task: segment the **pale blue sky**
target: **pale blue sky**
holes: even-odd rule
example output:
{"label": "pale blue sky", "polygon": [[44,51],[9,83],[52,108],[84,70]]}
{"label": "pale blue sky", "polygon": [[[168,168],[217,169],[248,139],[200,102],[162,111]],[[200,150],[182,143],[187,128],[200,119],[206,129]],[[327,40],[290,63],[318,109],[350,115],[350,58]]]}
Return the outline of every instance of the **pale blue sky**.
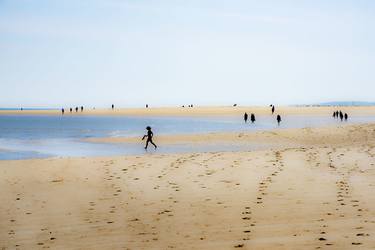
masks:
{"label": "pale blue sky", "polygon": [[48,106],[55,107],[80,105],[102,107],[114,103],[118,106],[142,106],[145,102],[157,106],[189,104],[204,105],[225,105],[235,103],[247,105],[316,103],[325,101],[344,100],[375,101],[375,0],[323,0],[305,1],[301,0],[223,1],[217,0],[151,1],[101,0],[0,0],[0,107],[19,106]]}

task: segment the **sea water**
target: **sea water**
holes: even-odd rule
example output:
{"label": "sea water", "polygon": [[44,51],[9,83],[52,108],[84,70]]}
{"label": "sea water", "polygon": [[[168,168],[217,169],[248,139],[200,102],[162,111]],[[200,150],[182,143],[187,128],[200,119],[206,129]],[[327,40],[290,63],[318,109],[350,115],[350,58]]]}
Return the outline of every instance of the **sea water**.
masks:
{"label": "sea water", "polygon": [[[255,123],[244,123],[242,116],[188,117],[166,117],[162,116],[146,117],[106,116],[69,115],[58,116],[36,115],[0,115],[0,159],[20,159],[54,157],[101,156],[138,154],[148,153],[143,149],[142,137],[145,133],[145,126],[151,126],[155,135],[182,134],[196,134],[218,132],[237,132],[267,130],[278,128],[291,128],[314,127],[337,124],[375,122],[375,116],[353,116],[346,122],[342,122],[329,116],[304,115],[290,115],[282,117],[282,123],[278,126],[275,117],[270,115],[257,116]],[[188,145],[179,144],[175,145],[159,145],[157,153],[219,151],[233,151],[243,149],[241,145]],[[141,138],[139,143],[124,143],[120,144],[100,143],[91,143],[83,140],[87,138],[106,137],[137,137]],[[152,144],[149,151],[153,150]]]}

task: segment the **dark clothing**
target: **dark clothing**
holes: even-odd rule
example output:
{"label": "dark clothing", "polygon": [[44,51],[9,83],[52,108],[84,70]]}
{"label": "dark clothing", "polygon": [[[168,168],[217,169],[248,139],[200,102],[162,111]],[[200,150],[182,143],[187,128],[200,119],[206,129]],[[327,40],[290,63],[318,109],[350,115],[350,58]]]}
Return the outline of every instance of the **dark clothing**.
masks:
{"label": "dark clothing", "polygon": [[255,121],[255,115],[253,114],[251,114],[251,122],[254,123]]}

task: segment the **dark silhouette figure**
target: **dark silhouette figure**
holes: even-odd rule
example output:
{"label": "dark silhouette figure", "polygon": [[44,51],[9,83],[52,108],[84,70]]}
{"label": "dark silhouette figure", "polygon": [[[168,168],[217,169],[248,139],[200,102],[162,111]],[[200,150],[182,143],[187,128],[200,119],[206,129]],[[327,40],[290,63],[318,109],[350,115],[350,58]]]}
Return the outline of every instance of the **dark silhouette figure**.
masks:
{"label": "dark silhouette figure", "polygon": [[147,103],[146,106],[147,109],[149,107]]}
{"label": "dark silhouette figure", "polygon": [[78,112],[78,107],[77,108],[76,106],[75,111]]}
{"label": "dark silhouette figure", "polygon": [[277,115],[277,120],[279,126],[281,121],[281,116],[279,115]]}
{"label": "dark silhouette figure", "polygon": [[193,108],[193,104],[191,104],[192,109]]}
{"label": "dark silhouette figure", "polygon": [[112,104],[111,108],[112,106],[112,111],[114,108],[114,104]]}
{"label": "dark silhouette figure", "polygon": [[80,107],[81,111],[82,113],[84,108],[83,107],[83,106]]}
{"label": "dark silhouette figure", "polygon": [[182,108],[186,107],[184,106],[186,105],[182,105]]}
{"label": "dark silhouette figure", "polygon": [[345,112],[344,117],[344,118],[346,122],[348,118],[348,114],[346,113]]}
{"label": "dark silhouette figure", "polygon": [[65,111],[63,107],[61,110],[63,116]]}
{"label": "dark silhouette figure", "polygon": [[237,105],[238,104],[233,104],[233,107],[236,107]]}
{"label": "dark silhouette figure", "polygon": [[154,146],[156,150],[157,146],[152,140],[153,136],[153,132],[151,131],[151,127],[149,126],[146,127],[147,133],[147,135],[144,135],[142,139],[143,141],[147,136],[146,146],[145,144],[145,149],[147,149],[148,145],[149,142],[154,145]]}
{"label": "dark silhouette figure", "polygon": [[251,117],[252,118],[250,118],[252,123],[256,122],[255,121],[255,116],[252,112]]}
{"label": "dark silhouette figure", "polygon": [[333,112],[333,118],[336,118],[336,112]]}
{"label": "dark silhouette figure", "polygon": [[273,104],[272,106],[272,110],[271,108],[272,114],[274,114],[275,110],[275,106]]}
{"label": "dark silhouette figure", "polygon": [[336,118],[339,118],[339,111],[336,111]]}
{"label": "dark silhouette figure", "polygon": [[70,113],[72,113],[72,110],[74,109],[70,108]]}
{"label": "dark silhouette figure", "polygon": [[343,117],[344,117],[342,112],[341,111],[339,112],[340,120],[343,121]]}
{"label": "dark silhouette figure", "polygon": [[244,115],[244,119],[245,123],[247,123],[248,117],[248,115],[245,111]]}

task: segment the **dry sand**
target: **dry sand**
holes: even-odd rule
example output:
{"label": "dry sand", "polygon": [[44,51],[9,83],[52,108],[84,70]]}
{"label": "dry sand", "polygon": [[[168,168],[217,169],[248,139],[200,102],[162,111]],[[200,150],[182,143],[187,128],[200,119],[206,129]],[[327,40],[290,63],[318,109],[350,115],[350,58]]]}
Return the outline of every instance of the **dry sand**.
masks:
{"label": "dry sand", "polygon": [[[270,107],[264,106],[258,106],[254,107],[248,106],[236,106],[238,107],[224,106],[221,107],[214,106],[210,107],[196,107],[192,108],[172,107],[148,108],[117,108],[113,110],[109,109],[97,109],[87,108],[82,112],[75,112],[69,113],[69,109],[65,109],[65,115],[112,115],[135,116],[206,116],[239,115],[243,115],[244,112],[253,113],[257,115],[270,114]],[[277,107],[275,113],[282,115],[289,115],[287,114],[296,115],[300,114],[303,115],[332,115],[334,110],[341,110],[348,113],[350,115],[355,115],[359,114],[364,115],[375,115],[375,106],[355,106],[333,107],[307,107],[285,106]],[[61,115],[61,110],[0,110],[0,115],[8,114],[27,115]]]}
{"label": "dry sand", "polygon": [[0,216],[0,249],[236,249],[375,249],[375,124],[326,128],[285,130],[251,134],[208,135],[213,142],[226,136],[233,142],[252,139],[262,142],[278,142],[278,148],[251,152],[229,152],[131,156],[100,158],[75,158],[9,161],[0,161],[0,187],[1,193]]}

